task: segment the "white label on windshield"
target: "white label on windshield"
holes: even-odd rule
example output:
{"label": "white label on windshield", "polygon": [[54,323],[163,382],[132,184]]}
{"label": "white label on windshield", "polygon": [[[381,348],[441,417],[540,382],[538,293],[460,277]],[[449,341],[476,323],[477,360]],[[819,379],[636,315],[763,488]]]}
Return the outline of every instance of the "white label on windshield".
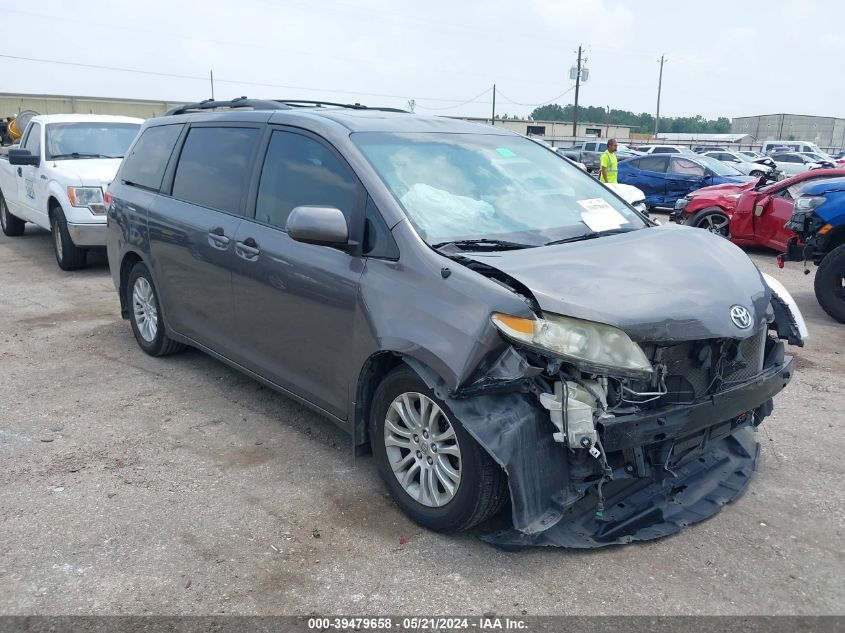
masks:
{"label": "white label on windshield", "polygon": [[599,232],[619,228],[628,221],[624,216],[615,209],[606,201],[602,199],[587,199],[576,202],[585,210],[581,212],[582,221],[587,225],[590,230]]}

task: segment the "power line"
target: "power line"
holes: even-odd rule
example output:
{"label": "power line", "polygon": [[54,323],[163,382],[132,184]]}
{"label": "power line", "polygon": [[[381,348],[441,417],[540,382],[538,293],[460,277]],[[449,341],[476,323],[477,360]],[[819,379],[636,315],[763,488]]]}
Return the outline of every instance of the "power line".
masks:
{"label": "power line", "polygon": [[574,86],[566,90],[562,93],[546,101],[538,103],[523,103],[515,101],[511,99],[505,95],[499,90],[497,91],[498,95],[502,97],[511,104],[516,105],[530,107],[538,107],[550,104],[574,90]]}
{"label": "power line", "polygon": [[[209,77],[205,76],[161,72],[121,67],[38,58],[11,55],[0,53],[0,58],[32,62],[53,64],[91,69],[124,72],[145,75],[181,79],[187,79],[207,82]],[[408,95],[398,95],[334,89],[289,85],[233,79],[215,78],[215,82],[251,86],[280,88],[294,90],[301,90],[337,94],[342,94],[375,97],[407,100]],[[478,97],[468,100],[428,97],[420,97],[426,100],[464,105],[471,102]],[[492,89],[488,88],[480,96]]]}
{"label": "power line", "polygon": [[476,101],[493,90],[492,86],[471,99],[465,101],[452,106],[440,107],[434,107],[420,106],[418,103],[417,106],[427,110],[434,110],[436,111],[454,109],[462,106]]}

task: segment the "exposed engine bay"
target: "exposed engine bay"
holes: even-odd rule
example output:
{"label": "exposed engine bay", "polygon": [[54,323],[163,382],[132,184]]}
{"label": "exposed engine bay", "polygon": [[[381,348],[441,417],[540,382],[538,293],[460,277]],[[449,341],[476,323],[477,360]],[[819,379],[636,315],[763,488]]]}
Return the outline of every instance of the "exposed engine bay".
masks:
{"label": "exposed engine bay", "polygon": [[[784,340],[801,345],[807,332],[799,312],[795,316],[787,303],[772,291],[761,327],[733,336],[676,341],[628,341],[645,356],[630,363],[630,371],[603,370],[600,363],[584,363],[541,352],[506,322],[495,324],[513,343],[494,361],[482,365],[464,387],[450,390],[434,372],[412,360],[408,361],[478,441],[508,473],[512,503],[512,520],[510,526],[481,536],[490,543],[504,548],[532,546],[594,547],[662,537],[711,516],[742,493],[756,467],[759,450],[753,431],[773,409],[772,397],[787,385],[792,375],[792,358],[785,354]],[[483,264],[472,262],[472,266],[519,294],[539,314],[548,319],[524,285]],[[600,331],[600,344],[612,352],[617,339]]]}

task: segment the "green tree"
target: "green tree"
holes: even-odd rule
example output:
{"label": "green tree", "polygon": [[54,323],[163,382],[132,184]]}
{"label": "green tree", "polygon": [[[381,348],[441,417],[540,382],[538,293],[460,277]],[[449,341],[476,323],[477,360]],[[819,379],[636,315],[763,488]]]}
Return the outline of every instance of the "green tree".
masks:
{"label": "green tree", "polygon": [[[655,117],[648,113],[634,113],[626,110],[612,109],[608,112],[604,106],[579,106],[578,122],[600,125],[619,125],[632,127],[643,133],[650,133],[654,131]],[[720,117],[714,120],[706,119],[700,115],[682,117],[660,117],[659,132],[670,133],[730,133],[731,123],[727,117]],[[564,106],[555,103],[535,108],[528,117],[534,120],[571,122],[574,117],[574,107],[571,103]]]}

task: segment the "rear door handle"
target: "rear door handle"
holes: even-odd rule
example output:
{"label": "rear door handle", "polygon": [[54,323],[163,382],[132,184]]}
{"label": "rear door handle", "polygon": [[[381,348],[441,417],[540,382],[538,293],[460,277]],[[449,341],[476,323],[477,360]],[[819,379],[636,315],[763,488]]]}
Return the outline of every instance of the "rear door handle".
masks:
{"label": "rear door handle", "polygon": [[230,238],[225,236],[224,229],[221,227],[215,227],[209,231],[208,236],[209,245],[219,250],[226,250],[230,242]]}
{"label": "rear door handle", "polygon": [[260,253],[260,250],[255,240],[251,237],[241,241],[236,242],[235,247],[236,254],[240,257],[248,261],[253,261],[257,260]]}

